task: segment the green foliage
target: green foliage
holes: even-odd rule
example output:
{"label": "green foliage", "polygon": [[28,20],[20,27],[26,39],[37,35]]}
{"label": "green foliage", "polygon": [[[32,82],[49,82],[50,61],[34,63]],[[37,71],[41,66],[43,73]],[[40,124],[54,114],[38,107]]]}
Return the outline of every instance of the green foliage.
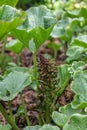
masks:
{"label": "green foliage", "polygon": [[64,64],[64,65],[58,67],[58,74],[60,81],[59,83],[61,88],[67,86],[68,83],[70,79],[70,75],[68,70],[69,66],[68,64]]}
{"label": "green foliage", "polygon": [[34,40],[33,39],[29,41],[29,48],[32,53],[36,53],[36,48]]}
{"label": "green foliage", "polygon": [[67,86],[69,82],[70,78],[70,74],[68,70],[69,66],[66,64],[63,65],[58,67],[58,74],[59,80],[59,84],[58,84],[60,88],[58,92],[57,96],[60,97],[60,94],[61,96]]}
{"label": "green foliage", "polygon": [[[33,56],[34,67],[32,69],[21,67],[16,66],[12,67],[9,67],[5,73],[4,71],[4,75],[0,77],[0,100],[7,101],[7,102],[12,100],[16,97],[18,93],[21,93],[22,103],[23,101],[22,108],[19,108],[18,114],[25,114],[26,120],[28,123],[28,118],[27,113],[23,99],[22,95],[22,91],[26,86],[30,85],[33,89],[37,91],[38,95],[39,105],[41,105],[38,110],[41,114],[39,118],[39,124],[43,124],[45,125],[41,126],[28,126],[23,130],[61,130],[59,129],[66,130],[86,130],[87,128],[87,71],[85,65],[87,61],[87,10],[86,5],[84,9],[80,4],[79,10],[74,10],[75,6],[74,4],[71,10],[67,10],[67,5],[59,1],[60,5],[61,5],[60,9],[66,9],[61,11],[62,12],[60,15],[59,6],[58,4],[58,12],[52,11],[44,6],[32,7],[26,11],[22,11],[10,6],[15,6],[19,0],[12,1],[8,0],[3,0],[0,3],[0,40],[4,42],[2,50],[0,57],[0,68],[2,63],[3,68],[4,66],[4,58],[5,60],[4,52],[5,48],[18,54],[21,53],[22,49],[26,47],[32,52]],[[57,67],[53,62],[52,60],[48,60],[44,58],[40,59],[37,66],[36,54],[38,50],[48,38],[55,38],[59,41],[60,45],[52,43],[47,46],[57,53],[61,48],[65,49],[67,57],[65,60],[66,63]],[[57,107],[56,101],[63,93],[65,89],[69,84],[70,88],[74,93],[73,99],[70,104],[68,104],[63,107]],[[19,130],[14,121],[14,119],[12,120],[12,116],[9,116],[4,109],[2,104],[0,102],[0,110],[10,125],[4,126],[0,125],[0,129],[5,130],[12,130],[11,129]],[[8,44],[4,37],[8,35],[9,32],[17,40],[11,40]],[[50,125],[51,121],[51,113],[54,123],[58,126]],[[55,4],[51,0],[52,8],[55,8]],[[80,1],[77,2],[70,0],[69,2],[76,4]],[[21,1],[24,3],[30,2],[26,0]],[[58,109],[58,112],[54,111]],[[44,124],[46,122],[48,124]],[[61,46],[62,43],[62,48]]]}
{"label": "green foliage", "polygon": [[63,128],[63,130],[74,130],[72,129],[79,130],[77,129],[82,130],[86,130],[87,128],[87,124],[86,123],[87,119],[87,115],[75,114],[71,116],[70,120],[68,120],[68,121]]}
{"label": "green foliage", "polygon": [[76,18],[74,17],[78,18],[76,17],[80,18],[78,17],[84,17],[86,23],[87,21],[87,17],[86,12],[87,14],[87,8],[80,8],[82,9],[72,11],[71,13],[71,11],[67,11],[67,15],[73,18],[73,17]]}
{"label": "green foliage", "polygon": [[42,126],[37,125],[35,126],[29,126],[24,129],[25,130],[40,130],[38,129]]}
{"label": "green foliage", "polygon": [[0,99],[4,101],[8,101],[14,99],[16,95],[24,89],[24,87],[25,87],[31,83],[31,78],[29,74],[27,73],[20,72],[14,71],[10,73],[1,81],[0,82]]}
{"label": "green foliage", "polygon": [[6,47],[7,49],[12,51],[18,54],[22,51],[23,47],[23,44],[18,40],[11,40],[7,45],[6,43]]}
{"label": "green foliage", "polygon": [[68,118],[72,117],[70,116],[77,113],[81,113],[81,109],[73,109],[71,103],[64,106],[65,107],[60,107],[59,109],[60,115],[61,113],[67,116],[67,118]]}
{"label": "green foliage", "polygon": [[33,7],[26,11],[27,15],[27,18],[23,25],[16,29],[12,32],[14,36],[20,40],[26,47],[29,47],[30,45],[29,41],[32,39],[34,40],[36,48],[37,51],[38,49],[49,36],[53,28],[54,24],[56,21],[53,15],[52,11],[51,11],[44,6],[39,6],[41,7]]}
{"label": "green foliage", "polygon": [[37,125],[35,126],[29,126],[24,129],[25,130],[51,130],[49,129],[54,130],[60,130],[57,126],[47,125],[43,125],[42,127]]}
{"label": "green foliage", "polygon": [[25,16],[26,16],[24,11],[20,11],[15,8],[12,7],[7,5],[4,5],[0,7],[0,40],[9,32],[14,29],[18,26],[22,24],[25,18]]}
{"label": "green foliage", "polygon": [[74,45],[82,47],[84,47],[86,50],[87,46],[87,35],[80,35],[74,39],[71,44]]}
{"label": "green foliage", "polygon": [[0,129],[5,130],[11,130],[11,126],[10,125],[6,125],[4,126],[0,125]]}
{"label": "green foliage", "polygon": [[[78,127],[79,128],[81,128],[79,127],[84,128],[85,125],[86,127],[85,121],[83,121],[85,123],[81,124],[83,123],[80,123],[80,127],[78,123],[82,121],[82,119],[81,118],[87,118],[85,114],[85,117],[84,114],[79,114],[81,113],[81,109],[73,109],[71,105],[72,104],[69,104],[65,106],[60,108],[59,111],[59,112],[54,111],[52,115],[52,118],[55,123],[62,128],[63,128],[63,130],[69,129],[72,128],[72,129],[73,130],[73,128],[76,128],[76,129],[77,130]],[[80,118],[78,117],[82,117]],[[72,120],[74,121],[71,121]]]}
{"label": "green foliage", "polygon": [[78,60],[76,61],[80,60],[84,51],[84,48],[79,46],[70,46],[66,54],[67,54],[68,58],[67,57],[67,62],[72,62],[70,61]]}
{"label": "green foliage", "polygon": [[74,91],[76,95],[72,103],[72,107],[76,109],[77,108],[85,108],[87,105],[86,94],[87,96],[87,87],[86,89],[87,85],[86,86],[87,82],[87,71],[82,72],[84,71],[77,71],[74,76],[74,81],[72,83],[71,87],[73,91]]}
{"label": "green foliage", "polygon": [[0,6],[5,5],[16,6],[16,5],[18,1],[19,0],[1,0],[0,2]]}
{"label": "green foliage", "polygon": [[64,40],[69,41],[72,37],[77,27],[77,25],[78,27],[80,23],[85,21],[84,20],[81,16],[80,18],[76,18],[70,19],[72,18],[66,18],[62,19],[59,21],[57,23],[54,27],[53,32],[52,30],[51,36],[55,38],[59,38]]}
{"label": "green foliage", "polygon": [[65,115],[61,113],[59,113],[55,111],[54,111],[52,115],[52,118],[57,125],[61,127],[63,127],[67,121],[68,119],[69,118]]}
{"label": "green foliage", "polygon": [[60,128],[56,126],[49,125],[45,125],[38,130],[51,130],[49,129],[54,130],[60,130]]}
{"label": "green foliage", "polygon": [[84,70],[85,66],[85,62],[81,61],[76,62],[78,61],[74,61],[68,69],[69,72],[72,76],[72,78],[77,71],[81,71]]}

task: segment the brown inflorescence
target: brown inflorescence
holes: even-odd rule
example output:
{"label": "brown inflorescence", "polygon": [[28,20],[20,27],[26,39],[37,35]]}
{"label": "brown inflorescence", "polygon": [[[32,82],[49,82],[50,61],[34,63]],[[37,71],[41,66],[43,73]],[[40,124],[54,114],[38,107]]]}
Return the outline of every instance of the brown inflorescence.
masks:
{"label": "brown inflorescence", "polygon": [[39,82],[41,86],[45,86],[46,88],[45,89],[49,87],[50,89],[54,88],[55,90],[55,86],[58,85],[57,71],[57,67],[54,60],[49,60],[45,58],[41,55],[40,55],[38,59],[38,64],[39,78]]}
{"label": "brown inflorescence", "polygon": [[[57,67],[54,60],[49,60],[45,58],[41,55],[39,57],[38,55],[37,62],[38,60],[38,64],[39,80],[39,88],[38,92],[39,90],[39,95],[40,103],[42,107],[43,110],[45,111],[46,104],[49,108],[47,109],[51,108],[50,112],[51,111],[52,113],[53,107],[54,109],[53,102],[54,102],[57,95],[58,89],[58,79],[57,72],[58,74],[57,69]],[[41,107],[40,108],[41,110]]]}

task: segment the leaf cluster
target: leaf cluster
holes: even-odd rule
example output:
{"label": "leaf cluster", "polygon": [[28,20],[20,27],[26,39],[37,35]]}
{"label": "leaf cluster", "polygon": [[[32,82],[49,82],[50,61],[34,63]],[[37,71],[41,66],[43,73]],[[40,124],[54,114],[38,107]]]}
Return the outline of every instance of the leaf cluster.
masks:
{"label": "leaf cluster", "polygon": [[[18,1],[16,0],[14,2],[11,0],[3,0],[0,4],[0,41],[4,41],[2,51],[0,55],[0,66],[4,61],[4,52],[6,47],[9,50],[13,51],[19,55],[24,48],[28,48],[32,52],[33,56],[34,66],[32,69],[21,67],[15,65],[6,70],[3,75],[0,76],[0,100],[8,102],[12,101],[16,97],[18,93],[20,93],[25,113],[26,120],[28,125],[29,123],[25,106],[22,96],[22,91],[26,86],[30,86],[38,92],[38,69],[36,55],[39,49],[47,39],[52,38],[57,38],[60,42],[61,46],[66,49],[66,55],[67,57],[64,65],[57,66],[56,71],[56,76],[58,76],[59,83],[58,84],[58,89],[57,93],[52,93],[55,97],[59,98],[63,93],[66,87],[70,84],[70,88],[74,94],[73,100],[68,104],[63,107],[57,107],[58,111],[54,111],[52,115],[52,119],[56,125],[44,124],[43,126],[35,125],[37,126],[27,126],[24,130],[51,130],[49,129],[56,130],[74,130],[72,129],[79,130],[86,130],[87,128],[87,72],[86,68],[87,56],[87,24],[87,8],[79,8],[81,9],[71,11],[67,10],[62,10],[61,15],[58,15],[58,12],[53,11],[44,6],[34,7],[30,8],[26,11],[19,10],[14,7]],[[12,118],[12,113],[10,113],[10,118],[6,113],[1,103],[0,104],[0,110],[10,125],[2,126],[1,124],[0,127],[3,130],[9,130],[13,129],[15,130],[19,130],[15,123],[15,119],[11,120]],[[45,69],[49,68],[52,76],[52,72],[54,77],[48,76],[54,78],[55,74],[55,66],[52,66],[52,64],[46,60],[47,65]],[[5,38],[9,35],[14,36],[12,37],[16,38],[8,43]],[[55,85],[51,79],[49,85],[47,84],[48,78],[45,84],[55,89]],[[49,108],[48,104],[45,104],[47,108],[46,115],[46,119],[49,120],[48,117]],[[58,46],[52,46],[53,50],[56,51]],[[41,69],[43,75],[45,73],[45,76],[47,79],[47,71],[46,73]],[[41,60],[41,65],[43,62]]]}

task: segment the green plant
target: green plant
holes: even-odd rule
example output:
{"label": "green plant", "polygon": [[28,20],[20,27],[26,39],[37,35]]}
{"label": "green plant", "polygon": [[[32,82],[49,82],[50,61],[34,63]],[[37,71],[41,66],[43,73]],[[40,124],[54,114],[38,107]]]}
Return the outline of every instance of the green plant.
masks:
{"label": "green plant", "polygon": [[[86,99],[87,93],[87,70],[86,66],[87,58],[86,59],[87,53],[87,14],[87,8],[82,8],[75,11],[63,10],[61,14],[58,15],[55,11],[51,11],[51,10],[44,6],[34,7],[31,8],[26,11],[22,11],[18,10],[14,7],[10,7],[17,5],[17,0],[13,2],[10,0],[7,1],[3,0],[0,4],[0,39],[3,43],[2,51],[0,57],[0,67],[3,66],[4,54],[6,48],[18,54],[21,54],[22,49],[27,48],[32,52],[33,58],[33,64],[34,64],[32,69],[15,66],[10,68],[4,72],[3,76],[0,76],[0,101],[5,101],[8,103],[9,111],[9,116],[7,113],[1,102],[0,103],[0,110],[7,121],[8,125],[4,126],[0,125],[0,128],[4,130],[19,130],[18,126],[16,125],[14,116],[13,115],[11,106],[11,102],[17,95],[19,92],[22,102],[22,107],[24,111],[25,119],[26,117],[27,127],[23,130],[51,130],[49,129],[56,130],[61,130],[59,129],[65,130],[74,129],[78,130],[78,129],[82,130],[87,129],[87,123],[86,125],[87,115],[87,97]],[[65,64],[58,66],[55,64],[55,60],[48,60],[41,55],[36,55],[39,49],[48,38],[57,38],[60,43],[60,49],[61,47],[61,43],[66,52],[67,57],[65,60]],[[39,125],[34,126],[30,126],[31,123],[27,114],[27,110],[22,95],[22,90],[28,85],[34,89],[35,89],[38,95],[38,103],[39,121]],[[70,88],[74,93],[72,101],[68,104],[62,107],[57,103],[57,99],[63,94],[67,86],[70,86]],[[17,40],[13,40],[7,43],[7,38],[8,34],[12,35]],[[58,46],[52,44],[48,46],[54,50],[54,51],[58,51]],[[52,123],[55,122],[56,126]],[[44,126],[38,126],[42,124]],[[35,88],[33,87],[35,83]]]}
{"label": "green plant", "polygon": [[11,128],[11,126],[10,125],[6,125],[4,126],[0,125],[0,129],[6,130],[10,130]]}
{"label": "green plant", "polygon": [[7,40],[7,34],[12,30],[18,26],[23,23],[24,20],[26,15],[25,12],[17,10],[17,9],[12,7],[8,5],[4,5],[0,6],[0,27],[1,25],[0,32],[0,40],[4,41],[3,42],[3,46],[0,56],[0,65],[2,68],[5,61],[6,61],[6,57],[4,53]]}
{"label": "green plant", "polygon": [[[24,21],[22,19],[21,23],[18,16],[18,22],[16,26],[16,22],[15,20],[13,24],[12,22],[9,27],[13,27],[9,30],[2,30],[1,36],[1,40],[4,35],[12,30],[13,30],[12,33],[15,35],[13,36],[17,35],[19,40],[22,41],[24,45],[24,46],[29,47],[33,54],[34,64],[34,72],[37,85],[38,88],[38,77],[37,68],[36,53],[38,49],[42,44],[48,37],[50,33],[51,32],[55,22],[55,18],[54,20],[53,17],[50,10],[49,10],[42,6],[43,7],[33,8],[26,12],[29,16],[27,17],[31,17],[35,15],[36,11],[38,12],[38,17],[36,13],[36,16],[37,20],[39,20],[39,14],[41,17],[42,23],[41,23],[38,21],[37,24],[33,26],[32,25],[31,21],[27,21],[28,19],[27,18],[24,24],[24,25],[20,26],[17,33],[15,33],[16,31],[16,29],[14,30],[13,29]],[[28,79],[29,75],[30,74],[22,72],[18,72],[13,70],[11,73],[7,74],[7,76],[2,80],[1,81],[0,87],[1,91],[0,95],[0,99],[4,101],[7,101],[8,103],[9,108],[10,112],[10,119],[9,117],[6,113],[4,109],[2,104],[0,104],[0,110],[8,122],[12,127],[13,129],[17,130],[19,129],[15,123],[15,120],[12,113],[11,106],[11,101],[17,94],[23,90],[25,86],[29,85],[31,83],[31,79],[29,78],[27,83],[27,77]],[[17,49],[18,45],[21,44],[20,42],[18,43],[13,40],[14,41],[8,44],[7,43],[6,47],[15,52],[18,53],[22,50],[21,49],[19,50]],[[25,113],[26,121],[27,119],[27,124],[30,125],[30,123],[25,106],[24,101],[21,93],[21,98],[23,105]],[[10,19],[10,16],[12,19],[12,15],[15,16],[15,15],[12,11],[12,14],[8,17],[9,19],[4,19],[8,21]],[[27,22],[27,30],[25,30],[23,28],[23,32],[22,30],[23,26],[26,27],[26,22]],[[5,7],[10,11],[9,9],[11,8],[12,10],[12,7],[6,5]],[[21,32],[23,36],[20,38],[18,34]],[[5,45],[3,45],[3,57],[4,55]],[[37,38],[40,34],[42,36],[38,37],[40,38],[40,42]],[[47,10],[50,16],[48,19]],[[44,38],[43,35],[45,32],[46,36]],[[23,42],[23,38],[23,37],[25,38],[27,39],[25,40]],[[24,32],[25,31],[27,35],[25,35],[24,37]],[[35,45],[33,46],[34,48],[31,47],[31,44]],[[2,90],[3,84],[5,86]],[[9,23],[6,22],[6,24],[10,24]],[[10,82],[10,78],[11,80],[13,82]],[[13,10],[16,12],[16,9]],[[28,29],[29,29],[31,30],[29,32]],[[17,86],[17,89],[14,88]],[[13,44],[11,43],[15,43],[15,44],[12,45]],[[3,5],[1,8],[4,7]],[[38,32],[35,34],[33,33]],[[27,38],[25,36],[28,36],[28,37]],[[19,86],[20,81],[21,83]],[[2,15],[3,17],[5,16],[3,15]],[[29,34],[31,36],[29,37]],[[24,16],[25,18],[25,13]],[[30,12],[30,16],[29,14]],[[31,18],[30,20],[32,20]],[[35,18],[34,20],[36,20]],[[13,26],[14,24],[15,26]],[[30,43],[29,41],[30,39]],[[6,42],[4,43],[6,44]],[[20,76],[21,74],[21,78]],[[29,28],[28,27],[29,25]],[[31,40],[32,39],[34,40]],[[1,62],[2,64],[2,61]],[[21,81],[22,79],[22,82]],[[12,24],[12,26],[11,25]]]}
{"label": "green plant", "polygon": [[20,59],[20,54],[24,48],[24,44],[23,46],[22,42],[18,41],[20,40],[14,39],[16,40],[12,40],[6,44],[6,49],[12,51],[18,55],[17,64],[20,65],[21,57]]}
{"label": "green plant", "polygon": [[44,6],[39,6],[41,7],[36,7],[30,8],[30,9],[26,11],[27,15],[27,19],[25,20],[24,24],[13,31],[12,34],[21,41],[24,45],[25,46],[30,49],[30,50],[33,54],[34,67],[36,80],[36,82],[38,87],[38,78],[37,67],[36,54],[38,50],[43,43],[49,36],[53,28],[55,23],[56,23],[56,20],[52,12],[53,11],[51,11]]}
{"label": "green plant", "polygon": [[16,5],[18,1],[18,0],[13,1],[9,0],[4,0],[0,1],[0,6],[5,5],[16,6]]}
{"label": "green plant", "polygon": [[[32,81],[28,71],[26,72],[25,70],[25,73],[23,72],[14,71],[10,73],[5,77],[7,78],[5,78],[1,81],[0,82],[0,100],[7,101],[8,103],[9,108],[10,112],[10,115],[8,116],[2,104],[0,102],[0,110],[8,122],[12,127],[14,130],[18,130],[19,128],[16,126],[14,117],[13,116],[11,108],[11,100],[15,98],[14,97],[20,92],[21,93],[24,88],[25,87],[31,83],[31,81]],[[21,98],[25,112],[26,117],[25,115],[28,125],[31,123],[28,121],[28,119],[25,107],[24,101],[22,97],[22,93],[21,96]]]}

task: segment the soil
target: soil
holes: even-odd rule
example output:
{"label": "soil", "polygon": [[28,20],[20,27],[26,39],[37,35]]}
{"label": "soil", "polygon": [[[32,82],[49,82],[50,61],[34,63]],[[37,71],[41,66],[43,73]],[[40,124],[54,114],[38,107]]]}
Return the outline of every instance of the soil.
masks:
{"label": "soil", "polygon": [[[23,97],[26,105],[27,111],[27,113],[30,119],[31,123],[31,125],[35,125],[38,124],[38,119],[37,102],[37,93],[29,87],[27,87],[23,90],[22,94],[23,92]],[[20,130],[24,130],[23,129],[26,125],[26,121],[24,115],[22,115],[18,117],[17,114],[18,109],[21,105],[20,95],[18,94],[15,98],[11,103],[12,105],[12,109],[13,113],[17,120],[17,122],[16,120],[18,127],[19,125]],[[31,67],[33,64],[32,54],[28,49],[24,49],[20,55],[21,61],[21,62],[20,66]],[[63,106],[72,101],[74,93],[73,95],[73,93],[70,89],[69,85],[68,85],[64,92],[61,96],[57,101],[61,106]],[[58,51],[56,59],[56,63],[57,65],[61,65],[65,63],[65,61],[64,61],[66,57],[65,50],[61,50],[63,51]],[[42,54],[42,55],[46,54],[50,54],[52,57],[54,54],[54,52],[50,49],[46,47],[46,44],[44,45],[39,49],[38,54]],[[11,57],[12,57],[13,62],[17,63],[18,56],[14,53],[6,50],[5,53],[5,54],[10,56]],[[0,112],[0,121],[3,125],[7,123],[2,114]],[[6,109],[7,113],[9,114],[8,108],[8,104],[6,102],[2,102],[2,103]],[[2,71],[0,68],[0,73],[2,73]]]}

